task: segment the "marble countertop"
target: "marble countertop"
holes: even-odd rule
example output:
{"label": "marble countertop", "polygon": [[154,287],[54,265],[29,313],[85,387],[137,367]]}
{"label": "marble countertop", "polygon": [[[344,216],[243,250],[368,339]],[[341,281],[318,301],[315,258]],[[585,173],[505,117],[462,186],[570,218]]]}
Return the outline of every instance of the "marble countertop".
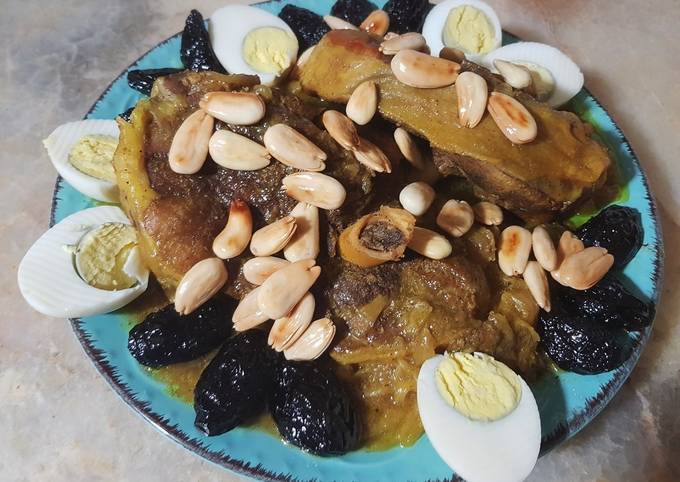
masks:
{"label": "marble countertop", "polygon": [[[212,465],[173,443],[132,412],[107,385],[83,353],[66,320],[44,318],[30,309],[22,300],[15,282],[18,263],[30,244],[46,229],[55,176],[40,142],[59,124],[81,118],[112,78],[152,46],[180,29],[191,5],[209,14],[226,0],[148,1],[11,0],[3,3],[0,18],[0,156],[5,173],[0,177],[0,204],[6,208],[0,222],[0,270],[7,279],[0,292],[0,420],[0,480],[98,481],[239,480],[236,476]],[[505,28],[525,39],[549,43],[564,49],[583,69],[588,87],[618,121],[646,169],[661,213],[666,249],[665,276],[662,299],[651,340],[636,370],[606,411],[577,436],[538,461],[530,481],[668,481],[680,479],[680,326],[677,321],[680,305],[680,188],[680,91],[679,87],[680,1],[658,0],[644,5],[634,0],[488,0],[497,10]]]}

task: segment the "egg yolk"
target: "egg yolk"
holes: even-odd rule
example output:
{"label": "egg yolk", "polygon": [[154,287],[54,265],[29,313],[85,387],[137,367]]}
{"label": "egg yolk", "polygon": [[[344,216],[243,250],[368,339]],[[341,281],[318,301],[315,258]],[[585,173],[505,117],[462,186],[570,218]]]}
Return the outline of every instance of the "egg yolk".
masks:
{"label": "egg yolk", "polygon": [[492,50],[494,46],[495,36],[495,31],[486,15],[480,10],[469,5],[463,5],[449,11],[442,34],[443,43],[448,47],[455,47],[463,49],[465,52],[476,54],[486,53]]}
{"label": "egg yolk", "polygon": [[518,405],[521,395],[521,385],[519,376],[504,364],[497,361],[492,357],[481,353],[455,353],[446,355],[436,370],[436,383],[439,393],[447,403],[467,418],[479,421],[492,421],[502,418],[514,410]]}
{"label": "egg yolk", "polygon": [[291,65],[296,48],[296,40],[294,36],[282,29],[273,27],[263,27],[250,31],[244,39],[242,53],[245,61],[257,72],[278,74],[284,71]]}
{"label": "egg yolk", "polygon": [[85,234],[78,244],[75,254],[77,271],[84,281],[97,288],[107,290],[117,290],[131,287],[136,283],[136,279],[126,272],[125,266],[130,252],[137,244],[137,236],[135,228],[129,225],[118,223],[107,223]]}
{"label": "egg yolk", "polygon": [[117,147],[118,141],[115,137],[103,135],[88,135],[83,137],[74,145],[69,154],[69,163],[78,170],[86,174],[95,178],[112,182],[116,182],[116,178],[112,162],[115,151]]}

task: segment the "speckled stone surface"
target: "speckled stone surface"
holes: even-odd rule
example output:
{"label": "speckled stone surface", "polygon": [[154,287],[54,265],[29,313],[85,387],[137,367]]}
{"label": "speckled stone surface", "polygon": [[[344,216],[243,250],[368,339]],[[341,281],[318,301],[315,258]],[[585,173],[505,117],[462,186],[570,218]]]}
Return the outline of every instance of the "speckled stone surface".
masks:
{"label": "speckled stone surface", "polygon": [[[49,319],[33,312],[21,299],[15,281],[17,265],[27,248],[47,227],[55,175],[40,142],[60,123],[81,118],[114,76],[159,41],[181,29],[186,12],[194,6],[208,15],[225,0],[153,1],[4,0],[0,8],[0,78],[0,205],[5,213],[0,219],[0,271],[5,276],[0,292],[0,480],[98,481],[239,480],[234,476],[178,447],[137,416],[116,396],[86,358],[65,320]],[[584,70],[588,87],[617,120],[631,142],[649,176],[658,200],[666,246],[665,282],[653,336],[635,372],[605,412],[577,436],[540,460],[530,481],[667,481],[680,480],[680,288],[680,170],[680,93],[678,77],[680,73],[680,1],[662,0],[643,3],[632,0],[489,0],[497,10],[505,28],[526,39],[546,42],[564,49]]]}

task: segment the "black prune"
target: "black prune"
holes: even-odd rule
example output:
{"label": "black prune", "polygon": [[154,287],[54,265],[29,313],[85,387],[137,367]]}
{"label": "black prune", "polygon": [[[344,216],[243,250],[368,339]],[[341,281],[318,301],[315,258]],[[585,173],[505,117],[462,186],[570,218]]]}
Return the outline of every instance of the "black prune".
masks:
{"label": "black prune", "polygon": [[214,53],[202,14],[194,8],[187,17],[181,39],[180,57],[183,64],[187,69],[198,72],[203,71],[213,71],[221,73],[225,73],[226,71],[219,61]]}
{"label": "black prune", "polygon": [[197,358],[220,346],[232,331],[230,319],[236,303],[214,298],[188,315],[179,315],[171,304],[147,316],[144,321],[133,327],[129,333],[128,342],[128,350],[140,364],[154,368],[187,361]]}
{"label": "black prune", "polygon": [[587,246],[598,246],[606,248],[615,258],[614,268],[622,268],[634,257],[642,245],[643,241],[643,231],[640,212],[632,208],[617,205],[613,205],[608,207],[595,216],[578,229],[575,233]]}
{"label": "black prune", "polygon": [[284,7],[279,14],[280,18],[289,25],[297,37],[299,45],[299,52],[303,52],[310,47],[318,43],[319,41],[330,29],[322,17],[307,9],[288,4]]}
{"label": "black prune", "polygon": [[582,374],[595,374],[610,371],[620,366],[630,355],[630,347],[625,330],[597,324],[585,317],[580,317],[554,311],[550,314],[542,311],[538,323],[538,332],[541,338],[540,344],[548,356],[562,369]]}
{"label": "black prune", "polygon": [[275,358],[274,351],[267,345],[267,335],[256,329],[239,334],[227,340],[215,357],[201,374],[194,391],[195,426],[209,436],[219,435],[241,425],[264,411],[273,385]]}
{"label": "black prune", "polygon": [[357,413],[349,397],[339,381],[329,369],[322,367],[317,362],[292,362],[282,361],[277,368],[277,374],[270,402],[270,410],[282,438],[292,444],[318,455],[335,455],[345,453],[357,447],[360,439],[360,425]]}
{"label": "black prune", "polygon": [[338,0],[333,6],[330,14],[333,16],[338,17],[358,27],[368,15],[373,11],[379,9],[376,5],[367,0]]}
{"label": "black prune", "polygon": [[149,96],[154,83],[157,78],[180,72],[184,69],[168,68],[162,68],[160,69],[132,70],[128,72],[127,77],[128,85],[133,89],[145,95]]}
{"label": "black prune", "polygon": [[638,299],[627,290],[620,281],[612,276],[607,276],[590,289],[586,290],[576,290],[556,284],[553,293],[556,303],[567,313],[571,315],[586,317],[593,323],[639,331],[650,324],[653,318],[653,311],[648,304]]}
{"label": "black prune", "polygon": [[[426,15],[433,6],[428,0],[389,0],[382,9],[388,13],[390,20],[389,31],[401,34],[408,32],[420,32]],[[439,53],[432,53],[436,55]]]}
{"label": "black prune", "polygon": [[122,118],[125,122],[130,122],[131,114],[135,107],[133,106],[118,115],[118,117]]}

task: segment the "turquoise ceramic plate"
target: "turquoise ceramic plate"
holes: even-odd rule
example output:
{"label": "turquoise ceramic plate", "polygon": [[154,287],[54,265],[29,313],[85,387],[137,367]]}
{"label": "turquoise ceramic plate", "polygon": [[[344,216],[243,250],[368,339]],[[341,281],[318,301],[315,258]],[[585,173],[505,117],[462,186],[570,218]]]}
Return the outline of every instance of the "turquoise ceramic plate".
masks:
{"label": "turquoise ceramic plate", "polygon": [[[358,451],[341,457],[321,458],[309,455],[293,447],[282,444],[278,438],[260,431],[240,428],[220,436],[208,438],[193,427],[194,412],[192,406],[170,396],[163,384],[149,376],[128,353],[126,346],[129,320],[119,313],[72,320],[72,325],[87,354],[115,391],[140,414],[173,440],[219,465],[253,477],[272,480],[401,481],[448,480],[456,477],[436,454],[425,435],[414,446],[379,452]],[[623,279],[642,297],[656,304],[660,291],[662,248],[658,219],[646,179],[629,144],[617,126],[597,101],[585,89],[572,102],[571,109],[593,125],[598,136],[608,147],[623,173],[627,197],[618,203],[636,208],[643,214],[644,245],[635,258],[624,270]],[[650,334],[650,328],[640,334],[635,352],[623,366],[612,372],[591,376],[563,372],[546,375],[532,386],[541,414],[544,453],[578,432],[605,407],[631,373]],[[135,104],[141,96],[127,86],[124,72],[109,86],[86,117],[111,119]],[[59,221],[68,215],[93,205],[92,200],[84,197],[62,180],[57,180],[51,223]],[[181,67],[179,55],[180,37],[176,35],[156,46],[130,68]],[[290,2],[326,15],[330,10],[332,0],[297,0]],[[271,2],[258,5],[276,15],[286,2]]]}

